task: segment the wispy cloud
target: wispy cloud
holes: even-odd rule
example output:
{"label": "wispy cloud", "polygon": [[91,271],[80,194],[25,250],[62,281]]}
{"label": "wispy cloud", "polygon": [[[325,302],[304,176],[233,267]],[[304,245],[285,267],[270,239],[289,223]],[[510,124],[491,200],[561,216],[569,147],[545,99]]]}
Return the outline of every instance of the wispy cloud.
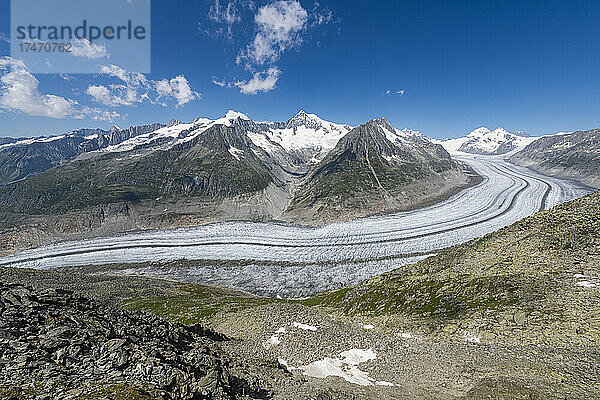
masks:
{"label": "wispy cloud", "polygon": [[[208,19],[218,24],[219,25],[224,24],[226,28],[226,33],[228,38],[232,38],[232,27],[234,23],[241,21],[241,17],[239,13],[236,5],[236,1],[232,1],[222,6],[219,0],[214,0],[214,4],[211,4],[208,16]],[[218,28],[214,33],[220,34],[225,32],[222,28]]]}
{"label": "wispy cloud", "polygon": [[255,16],[255,21],[257,32],[251,44],[240,54],[239,61],[246,60],[254,64],[262,65],[268,62],[274,62],[278,60],[280,55],[287,49],[299,46],[302,42],[302,32],[306,27],[308,19],[308,13],[297,0],[282,0],[266,5],[260,8]]}
{"label": "wispy cloud", "polygon": [[[230,43],[246,43],[237,52],[235,56],[236,64],[242,67],[251,74],[251,79],[226,83],[224,79],[212,79],[213,84],[223,87],[238,87],[243,94],[254,94],[273,90],[281,74],[281,70],[276,64],[287,50],[300,48],[303,43],[310,38],[311,31],[334,20],[334,15],[332,11],[322,7],[316,1],[312,9],[305,9],[298,0],[283,0],[269,1],[257,8],[254,2],[247,0],[231,0],[225,4],[218,0],[213,0],[207,18],[210,22],[220,24],[216,34],[227,32],[228,39],[232,39],[234,33],[233,28],[237,26],[242,27],[243,35]],[[250,27],[254,32],[249,38],[247,34]]]}
{"label": "wispy cloud", "polygon": [[154,104],[159,104],[166,106],[165,100],[171,99],[176,101],[176,108],[181,106],[201,97],[200,93],[194,91],[190,86],[188,81],[183,74],[170,79],[165,79],[157,81],[153,80],[149,80],[146,76],[140,73],[127,71],[120,67],[115,65],[105,65],[100,67],[100,72],[110,77],[115,78],[121,82],[108,85],[90,85],[87,89],[86,93],[92,97],[95,102],[111,107],[130,106],[147,101]]}
{"label": "wispy cloud", "polygon": [[219,79],[218,77],[214,76],[213,75],[211,82],[215,85],[222,87],[228,86],[227,85],[224,79]]}
{"label": "wispy cloud", "polygon": [[256,94],[259,92],[266,92],[270,91],[274,89],[277,81],[281,72],[277,67],[272,67],[263,72],[254,73],[253,77],[248,81],[235,82],[235,86],[240,88],[241,93],[246,94]]}
{"label": "wispy cloud", "polygon": [[69,117],[74,118],[80,118],[89,117],[95,119],[111,120],[120,117],[118,113],[91,107],[80,106],[77,101],[59,96],[40,92],[38,79],[29,72],[23,61],[9,57],[1,57],[0,62],[0,74],[0,109],[27,114],[33,116],[42,116],[60,119]]}
{"label": "wispy cloud", "polygon": [[9,38],[5,33],[1,32],[0,33],[0,41],[3,41],[7,43],[10,43],[10,39]]}

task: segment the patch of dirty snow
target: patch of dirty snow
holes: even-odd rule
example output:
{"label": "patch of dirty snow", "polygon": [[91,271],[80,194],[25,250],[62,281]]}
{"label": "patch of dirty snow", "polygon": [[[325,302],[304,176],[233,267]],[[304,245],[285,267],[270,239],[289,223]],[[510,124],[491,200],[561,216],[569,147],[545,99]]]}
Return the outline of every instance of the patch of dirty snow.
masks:
{"label": "patch of dirty snow", "polygon": [[589,281],[578,281],[580,282],[576,282],[575,285],[580,286],[586,288],[595,288],[599,287],[599,285]]}
{"label": "patch of dirty snow", "polygon": [[363,325],[363,329],[368,330],[374,329],[374,326],[370,324],[365,324],[367,325]]}
{"label": "patch of dirty snow", "polygon": [[280,358],[278,358],[278,362],[284,367],[285,367],[288,372],[292,372],[294,370],[298,368],[291,367],[284,359]]}
{"label": "patch of dirty snow", "polygon": [[362,371],[358,368],[358,364],[377,359],[373,349],[351,349],[341,353],[339,357],[333,358],[327,357],[304,366],[297,368],[303,371],[304,375],[319,378],[325,378],[331,376],[337,376],[351,383],[364,386],[381,385],[387,385],[389,382],[381,381],[377,381],[369,376],[368,372]]}
{"label": "patch of dirty snow", "polygon": [[269,349],[276,346],[281,343],[281,341],[277,335],[272,335],[264,344],[263,342],[263,347],[268,350]]}
{"label": "patch of dirty snow", "polygon": [[231,146],[230,146],[228,151],[235,159],[240,160],[240,155],[243,155],[244,151],[235,147]]}

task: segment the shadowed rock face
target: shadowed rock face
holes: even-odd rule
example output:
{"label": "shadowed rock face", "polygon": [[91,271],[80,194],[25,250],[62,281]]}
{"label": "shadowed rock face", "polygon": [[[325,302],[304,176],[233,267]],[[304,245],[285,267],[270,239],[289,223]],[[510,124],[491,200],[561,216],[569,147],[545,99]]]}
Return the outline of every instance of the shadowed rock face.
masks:
{"label": "shadowed rock face", "polygon": [[235,399],[242,393],[265,396],[256,383],[232,375],[229,369],[232,363],[216,343],[228,339],[198,325],[188,326],[170,323],[149,314],[132,312],[111,308],[64,290],[57,289],[35,290],[20,285],[0,283],[0,396],[14,394],[16,398],[32,398],[63,399],[72,396],[90,398],[110,394],[111,389],[121,395],[129,392],[134,399],[158,398],[179,399]]}
{"label": "shadowed rock face", "polygon": [[520,165],[529,167],[548,175],[577,180],[592,187],[600,188],[600,129],[580,131],[568,134],[543,137],[528,146],[513,156],[510,160]]}

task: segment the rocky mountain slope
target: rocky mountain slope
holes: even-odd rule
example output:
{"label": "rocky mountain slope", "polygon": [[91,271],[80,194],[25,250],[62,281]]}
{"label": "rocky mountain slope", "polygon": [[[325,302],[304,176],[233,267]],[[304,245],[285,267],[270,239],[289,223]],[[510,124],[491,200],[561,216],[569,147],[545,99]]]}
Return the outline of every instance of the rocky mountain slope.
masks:
{"label": "rocky mountain slope", "polygon": [[[198,322],[234,339],[219,344],[238,360],[252,360],[272,387],[274,398],[299,399],[311,398],[370,399],[377,398],[396,399],[417,398],[440,399],[595,399],[600,378],[599,360],[600,318],[600,194],[596,193],[536,215],[482,238],[440,252],[435,256],[369,280],[354,287],[328,292],[303,300],[293,301],[259,298],[242,293],[201,285],[181,284],[173,291],[174,282],[140,283],[145,278],[108,276],[104,267],[72,268],[65,272],[7,270],[9,279],[34,282],[45,285],[71,285],[106,296],[119,288],[117,296],[126,308],[152,312],[169,320],[190,323]],[[284,373],[271,380],[267,360],[278,360]]]}
{"label": "rocky mountain slope", "polygon": [[529,167],[548,175],[577,180],[592,187],[600,188],[600,129],[583,131],[544,137],[529,145],[524,149],[511,157],[511,161],[517,164]]}
{"label": "rocky mountain slope", "polygon": [[[295,195],[287,215],[300,219],[312,220],[320,218],[326,220],[341,219],[412,208],[443,197],[458,188],[467,186],[470,182],[470,178],[461,165],[451,159],[450,155],[440,146],[432,143],[417,133],[397,130],[384,119],[377,119],[355,128],[342,138],[337,144],[306,178]],[[329,205],[337,205],[332,209]]]}
{"label": "rocky mountain slope", "polygon": [[64,290],[57,289],[35,290],[20,285],[0,283],[0,397],[14,399],[105,399],[211,399],[266,398],[269,392],[261,388],[257,379],[243,372],[244,367],[229,359],[218,344],[228,339],[198,325],[188,326],[172,324],[152,315],[111,308]]}
{"label": "rocky mountain slope", "polygon": [[153,124],[144,126],[131,127],[125,130],[114,127],[107,131],[99,129],[82,129],[70,132],[65,135],[43,138],[20,139],[4,138],[0,143],[0,185],[5,185],[11,182],[29,177],[71,160],[83,153],[97,150],[120,143],[135,136],[154,131],[163,126],[159,124]]}
{"label": "rocky mountain slope", "polygon": [[451,152],[459,151],[467,153],[485,155],[500,155],[519,150],[538,139],[537,138],[523,136],[508,132],[504,128],[500,127],[492,131],[485,127],[481,127],[471,132],[464,137],[442,141],[435,141]]}
{"label": "rocky mountain slope", "polygon": [[[114,130],[108,138],[102,133],[85,132],[52,139],[36,139],[31,143],[7,144],[0,148],[0,157],[6,157],[7,172],[23,153],[34,153],[36,160],[42,154],[51,153],[40,166],[40,172],[22,180],[0,187],[1,248],[25,247],[50,241],[142,229],[197,225],[203,223],[236,219],[265,220],[277,219],[311,224],[324,223],[382,212],[411,208],[449,195],[471,183],[471,177],[442,149],[415,132],[397,131],[386,122],[373,135],[364,133],[362,128],[349,135],[350,127],[331,123],[302,111],[288,121],[280,123],[254,122],[241,113],[230,111],[222,118],[215,120],[198,118],[190,124],[172,120],[167,126],[131,128],[127,131]],[[336,202],[352,172],[362,176],[354,189],[360,201]],[[18,174],[33,173],[32,162]],[[289,210],[290,201],[295,197],[296,208]],[[69,150],[61,153],[62,146],[67,146]],[[375,121],[367,126],[380,126]]]}
{"label": "rocky mountain slope", "polygon": [[369,280],[357,286],[326,293],[313,299],[312,303],[337,307],[350,314],[363,313],[380,316],[395,316],[412,325],[443,334],[468,332],[482,342],[495,342],[518,343],[523,340],[540,344],[590,346],[597,342],[600,334],[600,217],[600,193],[596,193],[537,214],[492,234],[440,252],[435,256]]}

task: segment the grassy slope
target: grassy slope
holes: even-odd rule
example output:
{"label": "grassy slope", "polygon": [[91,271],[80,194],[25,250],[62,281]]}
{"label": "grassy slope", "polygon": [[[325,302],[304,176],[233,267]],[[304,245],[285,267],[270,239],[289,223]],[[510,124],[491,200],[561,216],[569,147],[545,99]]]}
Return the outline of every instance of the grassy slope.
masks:
{"label": "grassy slope", "polygon": [[178,322],[186,324],[192,324],[200,322],[221,312],[229,313],[275,302],[278,300],[261,297],[257,297],[241,292],[225,288],[195,284],[176,284],[176,291],[168,296],[156,296],[127,300],[122,303],[123,308],[130,310],[143,310],[159,316],[172,322]]}
{"label": "grassy slope", "polygon": [[538,214],[485,237],[442,251],[436,256],[371,279],[357,286],[324,293],[311,298],[305,304],[340,308],[344,313],[355,314],[364,313],[379,316],[401,316],[429,326],[434,330],[467,325],[502,336],[513,334],[516,327],[521,332],[547,338],[557,335],[577,341],[597,341],[600,330],[600,290],[576,286],[575,274],[600,276],[600,193],[595,194]]}

